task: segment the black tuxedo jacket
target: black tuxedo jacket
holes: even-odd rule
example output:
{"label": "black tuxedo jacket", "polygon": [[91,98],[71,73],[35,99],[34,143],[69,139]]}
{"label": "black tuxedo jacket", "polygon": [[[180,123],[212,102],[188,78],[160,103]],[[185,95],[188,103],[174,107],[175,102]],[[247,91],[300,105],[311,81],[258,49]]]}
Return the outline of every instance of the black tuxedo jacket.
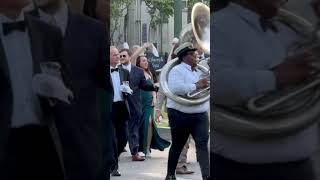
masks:
{"label": "black tuxedo jacket", "polygon": [[[57,28],[49,25],[32,16],[26,14],[25,17],[26,27],[28,31],[30,40],[32,57],[33,63],[33,74],[40,73],[40,63],[48,61],[55,61],[59,63],[64,67],[61,54],[62,38],[60,30]],[[6,163],[6,159],[8,139],[11,127],[11,118],[13,110],[13,94],[10,79],[9,69],[6,56],[2,42],[0,41],[0,109],[0,179],[6,179],[2,176],[5,175],[4,168]],[[50,126],[55,126],[53,119],[52,109],[49,105],[47,100],[39,97],[43,114],[45,119],[40,119]],[[55,138],[55,145],[59,145],[59,139]],[[57,137],[55,134],[53,137]]]}
{"label": "black tuxedo jacket", "polygon": [[94,19],[81,15],[69,11],[67,28],[63,40],[63,59],[68,69],[68,75],[71,88],[74,94],[74,99],[71,106],[61,103],[57,104],[55,110],[57,117],[57,128],[60,136],[63,149],[63,155],[65,172],[68,180],[95,180],[105,176],[107,170],[106,163],[111,159],[112,137],[112,124],[107,106],[111,103],[112,99],[108,96],[107,91],[111,92],[110,75],[108,56],[108,47],[106,33],[106,27]]}
{"label": "black tuxedo jacket", "polygon": [[[128,70],[123,68],[122,66],[117,67],[119,68],[120,81],[121,85],[120,83],[121,86],[125,80],[126,81],[130,82],[130,74]],[[127,109],[127,110],[129,113],[130,116],[130,111],[128,103],[128,96],[132,96],[131,95],[126,93],[122,93]],[[112,82],[112,79],[111,80]]]}

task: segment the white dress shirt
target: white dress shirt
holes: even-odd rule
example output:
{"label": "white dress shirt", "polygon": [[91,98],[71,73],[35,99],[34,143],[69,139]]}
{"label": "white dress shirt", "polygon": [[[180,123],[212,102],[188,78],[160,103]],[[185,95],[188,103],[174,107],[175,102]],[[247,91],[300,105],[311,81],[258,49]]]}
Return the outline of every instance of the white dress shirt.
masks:
{"label": "white dress shirt", "polygon": [[68,23],[68,7],[66,3],[63,3],[63,4],[60,8],[53,16],[48,14],[41,10],[39,10],[40,18],[49,24],[54,25],[60,28],[60,29],[63,34],[63,36],[65,35]]}
{"label": "white dress shirt", "polygon": [[[196,84],[194,84],[200,80],[201,72],[197,71],[192,71],[191,66],[187,64],[182,62],[182,63],[173,67],[168,76],[168,86],[169,88],[174,94],[183,96],[190,92],[196,90]],[[209,108],[209,102],[206,102],[202,104],[190,106],[185,106],[187,105],[180,104],[168,98],[167,101],[167,108],[171,108],[180,111],[184,113],[200,113],[207,112]]]}
{"label": "white dress shirt", "polygon": [[13,110],[11,120],[11,127],[20,127],[24,125],[31,124],[40,124],[41,113],[40,104],[37,96],[33,93],[32,88],[33,64],[30,40],[27,28],[25,32],[14,31],[4,37],[2,23],[9,22],[20,21],[24,20],[24,16],[22,12],[21,14],[15,21],[5,16],[0,14],[0,36],[2,45],[3,45],[5,54],[9,69],[9,73],[10,77],[11,85],[13,92]]}
{"label": "white dress shirt", "polygon": [[129,65],[123,65],[125,64],[121,65],[124,66],[122,67],[128,70],[130,73],[131,71],[132,64],[130,63],[127,64]]}
{"label": "white dress shirt", "polygon": [[111,69],[113,69],[118,68],[118,64],[116,67],[112,67],[111,65],[110,70],[110,72],[112,80],[114,93],[113,102],[123,101],[123,97],[122,93],[120,89],[121,82],[120,81],[120,75],[119,70],[117,71],[115,71],[111,73]]}
{"label": "white dress shirt", "polygon": [[[251,11],[231,2],[228,7],[217,12],[211,20],[211,30],[213,35],[212,42],[214,49],[213,57],[214,61],[214,75],[215,79],[214,88],[214,103],[228,106],[239,105],[246,102],[249,98],[266,91],[275,90],[276,86],[274,74],[270,69],[283,62],[286,57],[290,45],[297,39],[297,35],[288,27],[280,23],[276,23],[279,32],[275,33],[269,29],[265,32],[263,31],[259,21],[259,16]],[[314,125],[293,135],[287,137],[263,141],[252,141],[219,133],[214,131],[212,135],[212,151],[223,156],[240,162],[253,163],[265,163],[284,162],[300,160],[309,157],[315,150],[318,144],[317,131],[317,125]]]}

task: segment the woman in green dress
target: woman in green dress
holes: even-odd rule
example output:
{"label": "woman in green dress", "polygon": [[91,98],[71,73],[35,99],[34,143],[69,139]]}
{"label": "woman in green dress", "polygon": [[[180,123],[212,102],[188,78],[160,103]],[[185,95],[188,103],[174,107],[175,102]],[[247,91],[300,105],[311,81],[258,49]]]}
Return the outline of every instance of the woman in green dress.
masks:
{"label": "woman in green dress", "polygon": [[[140,129],[140,150],[146,154],[146,157],[151,157],[150,152],[151,154],[151,149],[156,149],[162,151],[166,148],[170,146],[170,142],[160,137],[158,131],[154,116],[154,107],[156,99],[156,92],[150,92],[141,90],[142,115],[142,119]],[[153,83],[154,83],[152,75],[148,67],[149,67],[148,61],[146,57],[144,56],[139,56],[136,61],[136,65],[144,70],[144,74],[147,80],[152,82]]]}

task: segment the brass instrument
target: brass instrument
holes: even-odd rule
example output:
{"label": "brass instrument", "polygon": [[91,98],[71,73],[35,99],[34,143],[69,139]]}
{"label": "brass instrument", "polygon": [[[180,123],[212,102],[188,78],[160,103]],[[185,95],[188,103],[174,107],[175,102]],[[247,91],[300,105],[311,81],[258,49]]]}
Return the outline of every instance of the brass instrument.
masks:
{"label": "brass instrument", "polygon": [[[320,118],[320,79],[319,72],[314,72],[313,77],[300,86],[278,91],[265,93],[252,98],[248,101],[247,106],[243,107],[228,108],[217,105],[214,106],[213,116],[214,122],[214,130],[225,134],[259,140],[268,138],[288,136],[313,124]],[[281,10],[277,18],[281,22],[292,28],[300,36],[302,40],[294,44],[293,43],[292,52],[297,53],[303,52],[305,49],[314,51],[317,55],[317,60],[314,62],[315,66],[319,63],[320,58],[319,54],[320,50],[320,43],[317,31],[310,23],[290,12],[285,10]]]}
{"label": "brass instrument", "polygon": [[[209,7],[202,3],[196,3],[193,7],[191,16],[192,22],[185,27],[180,33],[180,44],[187,42],[192,42],[194,47],[201,47],[206,53],[210,53],[210,11]],[[160,79],[160,84],[163,91],[166,96],[171,99],[181,104],[188,105],[194,105],[201,104],[209,100],[210,96],[210,86],[204,89],[190,93],[185,96],[178,96],[171,92],[168,86],[168,75],[170,71],[174,66],[178,64],[178,58],[169,61],[161,70]],[[210,72],[208,68],[204,66],[198,64],[196,69],[203,73],[203,77],[209,76]]]}

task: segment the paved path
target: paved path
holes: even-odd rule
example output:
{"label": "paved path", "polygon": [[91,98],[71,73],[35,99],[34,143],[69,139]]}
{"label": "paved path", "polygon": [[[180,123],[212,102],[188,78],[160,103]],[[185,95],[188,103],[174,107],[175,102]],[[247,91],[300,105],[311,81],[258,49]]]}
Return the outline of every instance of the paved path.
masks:
{"label": "paved path", "polygon": [[[128,152],[122,153],[119,164],[119,170],[123,176],[119,177],[111,177],[111,180],[164,180],[166,175],[167,165],[168,154],[169,148],[162,152],[160,151],[152,151],[152,157],[147,159],[142,162],[135,162],[131,161],[131,156],[127,147]],[[192,142],[189,149],[188,156],[190,163],[188,166],[188,168],[196,172],[191,175],[177,175],[177,180],[202,180],[199,166],[196,160],[196,156],[194,143]],[[170,135],[168,130],[161,130],[160,134],[164,138],[169,140]]]}
{"label": "paved path", "polygon": [[[121,177],[111,177],[111,180],[164,180],[166,174],[167,164],[168,148],[164,152],[156,151],[152,151],[152,157],[143,162],[135,162],[131,161],[131,155],[130,157],[128,146],[127,148],[128,152],[124,153],[121,155],[119,164],[122,175]],[[196,172],[192,175],[177,175],[178,180],[201,180],[201,175],[199,166],[196,160],[196,156],[195,151],[194,142],[192,141],[189,151],[188,156],[190,163],[188,167]],[[320,147],[319,149],[312,158],[314,162],[314,167],[316,174],[318,180],[320,180]],[[165,130],[161,130],[160,134],[164,139],[170,139],[170,134]]]}

